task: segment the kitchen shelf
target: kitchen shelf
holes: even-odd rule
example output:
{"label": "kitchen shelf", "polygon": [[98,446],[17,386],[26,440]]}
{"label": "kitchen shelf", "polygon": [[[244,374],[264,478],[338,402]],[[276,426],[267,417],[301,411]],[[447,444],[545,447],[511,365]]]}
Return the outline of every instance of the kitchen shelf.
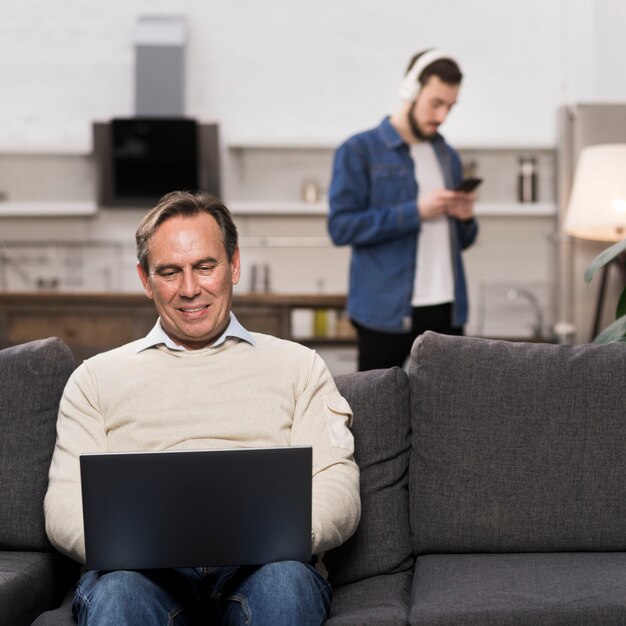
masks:
{"label": "kitchen shelf", "polygon": [[[327,202],[309,203],[294,201],[259,201],[253,202],[233,201],[228,204],[234,216],[242,216],[264,215],[273,216],[326,216],[328,212],[328,206]],[[556,216],[556,204],[551,202],[533,203],[501,202],[476,202],[476,214],[479,217],[483,216],[540,217]]]}
{"label": "kitchen shelf", "polygon": [[475,212],[478,217],[485,216],[535,217],[540,217],[544,216],[549,217],[556,215],[556,204],[551,202],[528,203],[510,202],[477,202],[475,206]]}
{"label": "kitchen shelf", "polygon": [[295,216],[310,215],[314,216],[325,215],[328,213],[328,206],[326,202],[307,203],[299,201],[234,201],[226,203],[234,216],[259,215],[284,216]]}
{"label": "kitchen shelf", "polygon": [[307,141],[309,140],[295,141],[291,140],[279,141],[268,139],[269,140],[247,141],[232,141],[227,144],[226,149],[234,151],[259,150],[301,151],[299,150],[323,150],[334,151],[341,143],[343,139],[324,141]]}
{"label": "kitchen shelf", "polygon": [[0,217],[26,217],[67,216],[86,216],[95,215],[98,209],[96,201],[58,201],[54,202],[46,201],[4,201],[0,203]]}
{"label": "kitchen shelf", "polygon": [[[60,201],[58,202],[0,202],[0,217],[34,217],[57,216],[88,216],[97,214],[98,208],[96,201]],[[309,203],[297,201],[232,201],[227,204],[235,216],[265,215],[272,216],[325,216],[328,212],[328,204],[324,202]],[[513,216],[517,217],[552,216],[556,214],[556,203],[476,202],[476,216]]]}

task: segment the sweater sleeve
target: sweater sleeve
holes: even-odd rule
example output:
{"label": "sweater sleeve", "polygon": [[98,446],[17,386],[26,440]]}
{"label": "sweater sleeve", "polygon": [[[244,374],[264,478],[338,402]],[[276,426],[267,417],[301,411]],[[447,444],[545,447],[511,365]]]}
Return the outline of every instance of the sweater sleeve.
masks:
{"label": "sweater sleeve", "polygon": [[107,448],[105,431],[98,404],[97,387],[85,362],[71,376],[62,395],[57,423],[57,438],[49,474],[49,482],[44,504],[46,531],[51,542],[58,550],[81,563],[85,563],[85,555],[79,457],[82,452],[105,452]]}
{"label": "sweater sleeve", "polygon": [[318,555],[345,542],[356,530],[360,517],[359,470],[353,458],[354,440],[348,426],[352,417],[352,412],[346,400],[339,394],[331,375],[323,361],[317,354],[313,353],[313,359],[307,382],[297,398],[292,434],[292,445],[313,445],[312,522],[312,552]]}

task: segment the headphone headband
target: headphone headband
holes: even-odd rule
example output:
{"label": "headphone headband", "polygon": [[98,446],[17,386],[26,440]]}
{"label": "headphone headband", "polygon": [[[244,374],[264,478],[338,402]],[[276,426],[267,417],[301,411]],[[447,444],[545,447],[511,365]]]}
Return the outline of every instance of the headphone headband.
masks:
{"label": "headphone headband", "polygon": [[420,55],[410,68],[407,71],[401,82],[399,90],[399,94],[402,99],[408,101],[413,101],[419,93],[421,86],[419,79],[424,70],[433,63],[439,60],[446,59],[458,64],[455,58],[451,55],[441,50],[436,49],[432,49]]}

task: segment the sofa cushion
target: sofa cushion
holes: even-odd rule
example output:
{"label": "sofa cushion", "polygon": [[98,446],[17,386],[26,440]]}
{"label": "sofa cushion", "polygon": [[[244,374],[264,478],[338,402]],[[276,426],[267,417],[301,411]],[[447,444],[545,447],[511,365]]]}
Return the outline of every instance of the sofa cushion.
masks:
{"label": "sofa cushion", "polygon": [[336,381],[340,393],[348,400],[354,415],[352,430],[355,440],[355,458],[360,468],[360,478],[362,509],[361,521],[354,535],[343,545],[327,553],[324,558],[331,584],[340,585],[383,574],[405,571],[412,567],[412,560],[408,514],[408,465],[410,450],[410,414],[407,375],[400,367],[386,370],[377,370],[339,376]]}
{"label": "sofa cushion", "polygon": [[56,437],[56,424],[59,401],[66,381],[74,367],[73,357],[68,347],[58,338],[48,338],[0,350],[0,462],[0,549],[27,550],[44,550],[49,548],[44,525],[43,501],[47,487],[49,466]]}
{"label": "sofa cushion", "polygon": [[76,622],[73,617],[72,607],[75,585],[71,585],[60,607],[42,613],[32,622],[31,626],[75,626]]}
{"label": "sofa cushion", "polygon": [[427,332],[414,343],[409,366],[413,420],[413,444],[410,479],[411,518],[414,553],[582,551],[621,551],[626,549],[626,455],[626,344],[572,346],[508,342],[465,337],[450,337]]}
{"label": "sofa cushion", "polygon": [[368,579],[334,588],[330,614],[325,626],[405,626],[408,622],[408,611],[412,572],[403,572],[395,574],[372,577]]}
{"label": "sofa cushion", "polygon": [[614,626],[626,624],[626,553],[534,553],[530,554],[428,555],[419,557],[416,562],[410,613],[410,624],[425,626],[512,626],[525,625],[558,626],[591,625]]}
{"label": "sofa cushion", "polygon": [[2,551],[0,555],[0,624],[13,626],[30,625],[37,615],[52,606],[57,598],[60,584],[57,579],[57,554],[40,552],[22,552]]}

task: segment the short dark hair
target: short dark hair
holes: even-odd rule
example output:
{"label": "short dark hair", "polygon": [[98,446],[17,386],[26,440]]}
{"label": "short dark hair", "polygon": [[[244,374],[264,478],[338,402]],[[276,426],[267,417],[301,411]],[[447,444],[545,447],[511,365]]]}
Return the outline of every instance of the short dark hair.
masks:
{"label": "short dark hair", "polygon": [[[453,59],[443,58],[431,63],[424,69],[418,78],[419,82],[422,86],[426,84],[431,76],[435,75],[443,82],[449,85],[457,85],[461,83],[463,75],[457,63]],[[422,55],[432,49],[428,49],[419,52],[412,57],[405,72],[405,75]]]}
{"label": "short dark hair", "polygon": [[238,233],[230,212],[224,204],[216,197],[206,192],[173,191],[163,196],[154,208],[145,215],[138,227],[135,235],[137,256],[139,262],[145,273],[149,273],[148,253],[150,240],[160,225],[167,220],[175,216],[191,217],[203,213],[211,215],[216,221],[221,231],[224,246],[230,262],[238,245]]}

